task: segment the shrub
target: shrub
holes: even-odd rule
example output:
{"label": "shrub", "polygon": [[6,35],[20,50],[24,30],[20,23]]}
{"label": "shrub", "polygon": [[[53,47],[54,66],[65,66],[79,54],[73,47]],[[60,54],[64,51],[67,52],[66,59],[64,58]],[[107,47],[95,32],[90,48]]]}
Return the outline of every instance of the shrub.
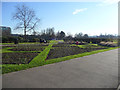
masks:
{"label": "shrub", "polygon": [[2,37],[2,43],[7,43],[8,39],[7,37]]}
{"label": "shrub", "polygon": [[14,44],[18,44],[18,39],[15,39],[14,42]]}
{"label": "shrub", "polygon": [[91,38],[91,40],[90,41],[95,44],[99,44],[101,41],[101,39],[99,38]]}
{"label": "shrub", "polygon": [[101,42],[99,45],[110,47],[117,47],[119,45],[112,43],[114,42]]}
{"label": "shrub", "polygon": [[2,43],[10,43],[15,42],[16,37],[10,36],[4,37],[3,35],[2,39]]}

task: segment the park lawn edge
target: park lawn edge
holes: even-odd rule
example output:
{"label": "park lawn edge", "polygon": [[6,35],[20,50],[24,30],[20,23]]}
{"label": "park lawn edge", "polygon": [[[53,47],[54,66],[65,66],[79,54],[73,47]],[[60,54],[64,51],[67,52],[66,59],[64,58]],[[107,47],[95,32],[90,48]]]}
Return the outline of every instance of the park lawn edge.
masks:
{"label": "park lawn edge", "polygon": [[[45,65],[59,62],[69,60],[75,58],[81,57],[94,54],[101,52],[107,51],[119,48],[117,47],[111,48],[99,50],[88,52],[83,53],[74,55],[67,56],[59,58],[52,59],[46,60],[45,60],[49,52],[52,47],[53,44],[50,44],[49,46],[44,49],[46,50],[44,50],[38,55],[28,64],[18,64],[20,65],[14,64],[15,65],[11,64],[5,64],[1,65],[0,68],[2,66],[2,74],[9,73],[9,72],[13,72],[23,70],[30,68],[37,67],[37,66],[41,66]],[[42,59],[39,59],[40,58]]]}

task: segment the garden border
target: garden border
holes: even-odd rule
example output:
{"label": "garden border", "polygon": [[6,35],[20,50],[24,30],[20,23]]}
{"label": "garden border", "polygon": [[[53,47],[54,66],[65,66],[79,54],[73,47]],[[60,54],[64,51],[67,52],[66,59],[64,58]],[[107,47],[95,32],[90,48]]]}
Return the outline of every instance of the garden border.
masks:
{"label": "garden border", "polygon": [[[57,42],[53,42],[52,40],[51,43],[39,54],[35,58],[33,58],[33,60],[29,64],[19,64],[19,65],[18,64],[2,64],[2,65],[0,65],[0,67],[2,67],[2,74],[9,73],[9,72],[20,71],[20,70],[25,70],[25,69],[32,68],[32,67],[37,67],[37,66],[40,66],[45,64],[45,59],[46,59],[47,55],[48,54],[51,48],[51,49],[53,44]],[[41,58],[41,59],[38,59],[38,58]],[[42,57],[42,58],[41,57]]]}
{"label": "garden border", "polygon": [[49,52],[52,47],[53,43],[54,44],[58,42],[51,41],[51,43],[39,54],[28,64],[22,64],[18,65],[14,64],[16,65],[8,64],[4,64],[0,66],[1,68],[2,66],[2,74],[3,74],[16,71],[24,70],[30,68],[44,65],[49,64],[50,64],[63,61],[69,60],[75,58],[86,56],[102,52],[111,50],[116,49],[119,47],[114,47],[112,48],[111,46],[111,48],[99,50],[88,52],[83,53],[74,55],[67,56],[59,58],[52,59],[46,60],[44,59],[46,59]]}

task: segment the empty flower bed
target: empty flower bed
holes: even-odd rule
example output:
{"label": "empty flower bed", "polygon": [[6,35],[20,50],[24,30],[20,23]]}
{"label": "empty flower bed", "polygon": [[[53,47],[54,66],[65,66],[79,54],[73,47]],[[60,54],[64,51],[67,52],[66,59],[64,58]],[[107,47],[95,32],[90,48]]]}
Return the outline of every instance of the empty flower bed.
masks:
{"label": "empty flower bed", "polygon": [[57,43],[59,44],[55,44],[51,47],[71,47],[69,46],[73,44],[65,43]]}
{"label": "empty flower bed", "polygon": [[44,47],[49,45],[45,45],[35,44],[29,44],[25,45],[18,45],[14,48],[8,50],[15,51],[43,51],[43,50],[46,48]]}
{"label": "empty flower bed", "polygon": [[[48,44],[17,44],[19,45],[4,46],[3,47],[3,51],[6,50],[6,52],[3,52],[2,55],[2,64],[29,64],[27,63],[31,62],[32,59],[37,56],[40,52],[44,50],[47,45],[48,47]],[[7,50],[9,51],[11,52],[7,52]]]}
{"label": "empty flower bed", "polygon": [[105,49],[105,47],[90,45],[85,45],[84,48],[81,48],[76,45],[77,46],[71,46],[71,44],[57,44],[53,45],[53,47],[50,51],[46,60],[51,59],[62,57],[73,55],[82,53],[87,52],[93,51],[96,50]]}
{"label": "empty flower bed", "polygon": [[14,52],[10,53],[3,53],[2,56],[2,64],[27,64],[35,57],[40,53],[33,52],[30,52],[18,53],[19,52],[15,53],[17,52]]}
{"label": "empty flower bed", "polygon": [[[35,44],[37,43],[29,44],[24,43],[26,44],[21,43],[16,45],[14,44],[7,46],[3,46],[2,51],[2,62],[0,62],[1,65],[2,63],[2,74],[16,71],[23,70],[34,67],[58,62],[68,60],[75,58],[84,56],[93,54],[110,50],[115,49],[116,48],[111,48],[103,46],[101,46],[97,44],[92,44],[90,43],[85,45],[81,45],[71,44],[63,42],[56,45],[57,41],[51,41],[49,45],[47,44]],[[104,49],[105,50],[100,50],[100,49]],[[42,50],[44,51],[41,51]],[[96,50],[98,51],[95,51]],[[91,52],[92,51],[94,52]]]}
{"label": "empty flower bed", "polygon": [[16,45],[2,45],[2,49],[10,47],[16,47]]}

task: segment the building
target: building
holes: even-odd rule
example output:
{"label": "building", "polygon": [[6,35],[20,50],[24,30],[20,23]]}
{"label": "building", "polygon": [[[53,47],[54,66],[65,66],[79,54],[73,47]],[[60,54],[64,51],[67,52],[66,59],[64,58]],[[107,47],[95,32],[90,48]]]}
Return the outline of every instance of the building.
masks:
{"label": "building", "polygon": [[4,26],[0,26],[0,33],[2,33],[2,36],[10,36],[11,34],[11,28],[9,27]]}

